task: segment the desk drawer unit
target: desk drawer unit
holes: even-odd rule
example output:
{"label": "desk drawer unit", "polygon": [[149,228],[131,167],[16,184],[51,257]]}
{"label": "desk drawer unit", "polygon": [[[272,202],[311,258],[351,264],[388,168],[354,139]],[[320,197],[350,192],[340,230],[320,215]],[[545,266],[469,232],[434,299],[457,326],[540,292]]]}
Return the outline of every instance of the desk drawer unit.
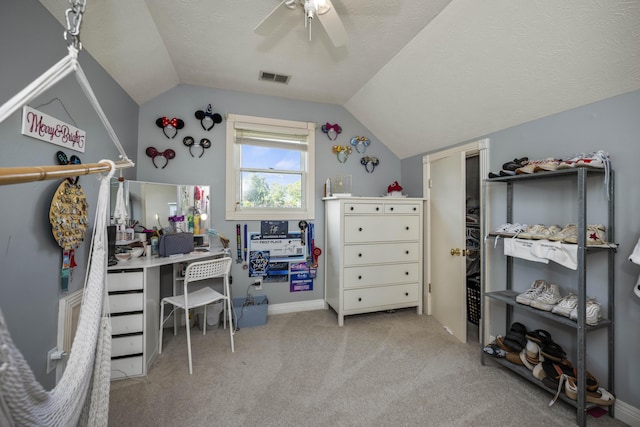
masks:
{"label": "desk drawer unit", "polygon": [[325,302],[337,312],[339,326],[344,325],[344,315],[415,306],[418,314],[422,314],[423,298],[422,294],[423,220],[423,200],[414,198],[399,199],[385,198],[330,198],[325,200],[325,244],[327,248],[325,262]]}

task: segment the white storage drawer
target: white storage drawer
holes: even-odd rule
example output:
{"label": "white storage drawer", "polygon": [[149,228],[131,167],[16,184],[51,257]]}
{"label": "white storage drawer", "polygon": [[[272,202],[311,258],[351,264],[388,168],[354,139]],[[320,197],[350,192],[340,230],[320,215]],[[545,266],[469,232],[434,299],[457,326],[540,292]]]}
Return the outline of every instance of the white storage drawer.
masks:
{"label": "white storage drawer", "polygon": [[118,337],[112,337],[112,345],[111,358],[122,356],[137,354],[141,354],[143,351],[143,334],[128,336]]}
{"label": "white storage drawer", "polygon": [[345,203],[344,208],[345,214],[382,214],[384,210],[383,209],[383,203]]}
{"label": "white storage drawer", "polygon": [[111,316],[112,335],[117,335],[141,332],[143,331],[143,327],[144,317],[142,313],[137,314],[118,316]]}
{"label": "white storage drawer", "polygon": [[133,293],[129,293],[121,294],[109,295],[109,307],[111,313],[121,313],[138,311],[142,311],[144,306],[143,293],[141,292],[137,292]]}
{"label": "white storage drawer", "polygon": [[420,216],[416,215],[409,215],[405,216],[385,216],[375,217],[345,216],[344,221],[344,243],[386,242],[403,241],[418,241],[421,239],[420,222]]}
{"label": "white storage drawer", "polygon": [[395,243],[387,244],[383,246],[359,245],[347,245],[344,249],[344,266],[367,264],[382,263],[415,262],[419,261],[420,249],[418,242],[405,242],[403,243]]}
{"label": "white storage drawer", "polygon": [[397,283],[415,282],[420,280],[420,263],[407,263],[409,264],[386,265],[380,265],[361,267],[348,267],[344,269],[344,289],[350,288],[372,286]]}
{"label": "white storage drawer", "polygon": [[123,358],[111,360],[111,379],[121,379],[134,376],[141,376],[143,373],[143,356],[137,356],[133,357]]}
{"label": "white storage drawer", "polygon": [[344,291],[344,310],[355,310],[401,304],[405,303],[409,306],[419,301],[420,297],[420,285],[416,283],[411,284],[388,286],[372,288],[354,289]]}
{"label": "white storage drawer", "polygon": [[120,291],[139,290],[143,289],[143,271],[123,271],[121,272],[111,272],[107,274],[107,282],[108,292]]}
{"label": "white storage drawer", "polygon": [[384,210],[385,214],[418,214],[421,209],[421,205],[416,203],[417,204],[393,204],[385,203]]}

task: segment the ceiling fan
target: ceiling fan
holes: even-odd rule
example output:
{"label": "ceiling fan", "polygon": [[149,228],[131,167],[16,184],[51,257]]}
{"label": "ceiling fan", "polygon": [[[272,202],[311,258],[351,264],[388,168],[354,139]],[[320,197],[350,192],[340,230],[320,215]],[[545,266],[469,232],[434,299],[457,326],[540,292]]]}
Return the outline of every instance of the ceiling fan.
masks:
{"label": "ceiling fan", "polygon": [[261,35],[269,35],[276,28],[289,12],[288,9],[294,10],[301,6],[304,12],[304,19],[305,27],[309,27],[309,40],[311,40],[311,22],[317,17],[335,47],[339,47],[345,44],[347,40],[347,34],[344,26],[340,18],[330,0],[283,0],[258,26],[254,28],[254,32]]}

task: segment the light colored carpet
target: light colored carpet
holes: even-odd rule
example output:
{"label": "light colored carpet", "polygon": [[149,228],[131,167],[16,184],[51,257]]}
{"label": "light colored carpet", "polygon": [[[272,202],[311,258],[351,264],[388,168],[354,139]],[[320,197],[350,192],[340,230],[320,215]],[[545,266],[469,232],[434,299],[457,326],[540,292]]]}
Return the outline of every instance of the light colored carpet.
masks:
{"label": "light colored carpet", "polygon": [[[266,325],[238,330],[235,336],[235,353],[230,352],[228,332],[220,328],[203,335],[199,332],[192,335],[194,374],[189,376],[185,333],[165,335],[163,351],[145,378],[116,381],[111,384],[109,425],[116,426],[467,426],[567,426],[576,424],[575,408],[561,401],[548,408],[550,394],[504,368],[491,363],[481,366],[479,344],[462,344],[445,332],[440,324],[427,315],[417,316],[414,309],[348,316],[343,327],[339,327],[334,311],[322,310],[269,316]],[[588,426],[620,426],[625,425],[605,415],[597,419],[588,416]]]}

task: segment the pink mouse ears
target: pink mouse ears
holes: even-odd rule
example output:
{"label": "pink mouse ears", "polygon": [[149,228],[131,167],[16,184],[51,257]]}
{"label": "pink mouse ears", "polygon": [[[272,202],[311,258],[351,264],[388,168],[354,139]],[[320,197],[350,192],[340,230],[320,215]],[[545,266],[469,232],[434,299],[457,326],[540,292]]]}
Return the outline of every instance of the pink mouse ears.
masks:
{"label": "pink mouse ears", "polygon": [[[201,126],[205,131],[209,131],[217,124],[222,122],[222,116],[217,113],[213,113],[211,104],[208,104],[207,111],[199,110],[195,112],[195,117],[201,121]],[[211,125],[206,128],[205,122]]]}
{"label": "pink mouse ears", "polygon": [[[211,147],[212,143],[209,139],[203,138],[197,143],[201,148],[202,150],[198,158],[202,157],[205,151],[205,149],[207,149]],[[196,143],[194,138],[190,136],[188,136],[183,139],[183,144],[188,147],[189,147],[189,151],[192,157],[195,157],[193,153],[192,152],[192,148]]]}
{"label": "pink mouse ears", "polygon": [[[170,118],[164,116],[156,120],[157,126],[163,129],[163,132],[168,139],[174,138],[177,134],[178,130],[184,128],[184,123],[181,119],[175,118]],[[170,129],[169,133],[168,134],[167,129]]]}
{"label": "pink mouse ears", "polygon": [[154,167],[158,168],[155,158],[160,156],[165,158],[165,162],[161,168],[164,169],[168,164],[169,160],[175,158],[176,154],[174,150],[168,149],[162,152],[159,151],[154,147],[149,146],[146,150],[146,153],[152,160]]}
{"label": "pink mouse ears", "polygon": [[336,140],[338,135],[342,132],[342,129],[339,124],[331,124],[327,122],[326,124],[322,125],[322,129],[323,133],[327,134],[328,138],[333,141],[335,141]]}

